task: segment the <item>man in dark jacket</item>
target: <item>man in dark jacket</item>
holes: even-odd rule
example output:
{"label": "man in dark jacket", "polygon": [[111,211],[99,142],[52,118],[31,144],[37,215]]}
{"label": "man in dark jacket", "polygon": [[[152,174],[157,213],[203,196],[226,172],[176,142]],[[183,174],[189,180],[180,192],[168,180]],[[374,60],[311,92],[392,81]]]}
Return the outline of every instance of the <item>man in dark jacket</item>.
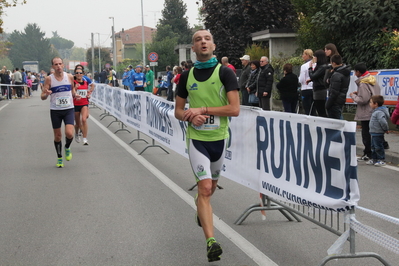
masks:
{"label": "man in dark jacket", "polygon": [[249,95],[249,94],[246,87],[246,84],[248,80],[250,75],[251,69],[249,62],[250,62],[250,56],[248,55],[244,55],[244,56],[240,58],[240,59],[242,63],[242,69],[239,81],[240,91],[241,91],[242,105],[251,105],[248,103]]}
{"label": "man in dark jacket", "polygon": [[340,55],[333,55],[331,59],[331,64],[333,68],[332,74],[330,80],[330,84],[328,94],[328,99],[326,103],[326,107],[327,113],[329,118],[342,119],[342,110],[344,105],[346,101],[346,95],[349,87],[350,79],[350,72],[351,70],[349,65],[345,65],[342,63],[342,59]]}
{"label": "man in dark jacket", "polygon": [[260,107],[264,110],[270,110],[270,98],[272,93],[273,77],[274,71],[273,67],[269,64],[269,60],[266,56],[262,56],[260,61],[261,71],[260,75],[259,76],[257,90],[257,95],[259,99],[259,107]]}

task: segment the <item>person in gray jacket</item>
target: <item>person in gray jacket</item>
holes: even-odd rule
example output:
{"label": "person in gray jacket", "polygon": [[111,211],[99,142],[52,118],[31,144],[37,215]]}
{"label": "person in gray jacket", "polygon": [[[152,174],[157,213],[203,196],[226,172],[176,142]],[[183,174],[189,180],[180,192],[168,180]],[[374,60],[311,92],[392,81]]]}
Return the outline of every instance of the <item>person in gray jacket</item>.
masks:
{"label": "person in gray jacket", "polygon": [[384,139],[384,134],[388,132],[389,127],[388,124],[388,120],[390,117],[389,112],[387,107],[383,106],[384,102],[384,99],[382,95],[373,95],[370,100],[369,104],[373,111],[370,120],[369,126],[370,130],[370,134],[372,138],[371,143],[372,158],[365,164],[379,166],[386,166],[385,160]]}
{"label": "person in gray jacket", "polygon": [[372,111],[369,102],[372,96],[381,94],[381,90],[375,76],[370,74],[367,70],[365,63],[359,63],[354,66],[354,75],[359,78],[355,82],[358,88],[357,91],[351,93],[350,96],[357,105],[356,109],[355,120],[361,122],[361,126],[362,130],[361,132],[363,145],[364,145],[363,155],[357,160],[362,161],[366,161],[370,160],[371,156],[371,136],[369,132],[369,123]]}

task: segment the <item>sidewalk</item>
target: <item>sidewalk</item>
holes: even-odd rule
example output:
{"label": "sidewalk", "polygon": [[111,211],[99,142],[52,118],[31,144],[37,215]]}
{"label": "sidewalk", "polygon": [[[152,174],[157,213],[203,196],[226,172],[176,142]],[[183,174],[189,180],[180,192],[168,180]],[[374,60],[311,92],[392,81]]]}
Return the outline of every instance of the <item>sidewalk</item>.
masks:
{"label": "sidewalk", "polygon": [[[389,149],[385,150],[386,160],[387,163],[397,166],[399,166],[399,131],[389,130],[389,134],[385,134],[385,139],[389,144]],[[362,144],[361,129],[358,125],[356,132],[357,149],[356,150],[358,156],[364,155],[363,154],[364,145]]]}

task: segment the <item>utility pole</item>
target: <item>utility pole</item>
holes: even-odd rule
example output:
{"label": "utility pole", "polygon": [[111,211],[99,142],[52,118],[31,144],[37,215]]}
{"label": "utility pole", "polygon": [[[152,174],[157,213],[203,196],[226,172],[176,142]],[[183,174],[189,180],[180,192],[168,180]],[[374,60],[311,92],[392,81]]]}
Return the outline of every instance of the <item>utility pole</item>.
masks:
{"label": "utility pole", "polygon": [[91,43],[92,59],[92,72],[94,78],[94,33],[91,33]]}
{"label": "utility pole", "polygon": [[114,21],[114,17],[109,17],[109,19],[112,19],[113,23],[112,30],[112,34],[113,50],[113,65],[115,72],[116,70],[117,63],[116,61],[117,57],[116,52],[116,41],[115,36]]}

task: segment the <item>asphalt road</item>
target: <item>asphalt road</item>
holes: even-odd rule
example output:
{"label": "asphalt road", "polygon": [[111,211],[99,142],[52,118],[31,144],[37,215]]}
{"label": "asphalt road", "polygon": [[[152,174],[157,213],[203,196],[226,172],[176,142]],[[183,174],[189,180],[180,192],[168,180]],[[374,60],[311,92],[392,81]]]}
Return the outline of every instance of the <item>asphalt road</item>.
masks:
{"label": "asphalt road", "polygon": [[[49,113],[49,101],[41,101],[37,91],[32,98],[0,102],[0,265],[263,265],[300,266],[317,265],[327,254],[327,250],[338,237],[308,221],[298,222],[288,222],[279,212],[267,211],[267,218],[264,222],[259,213],[253,213],[240,225],[234,225],[234,221],[250,205],[258,202],[258,193],[225,178],[220,181],[223,189],[217,191],[212,200],[215,215],[216,237],[221,243],[224,251],[221,262],[207,263],[205,241],[202,231],[194,221],[194,204],[193,200],[196,190],[188,191],[194,181],[187,159],[169,150],[170,155],[158,148],[149,148],[141,155],[137,155],[148,145],[143,141],[130,142],[138,137],[136,130],[114,132],[121,127],[119,123],[113,123],[107,127],[115,118],[107,117],[101,120],[102,110],[90,108],[88,147],[74,141],[72,145],[73,158],[70,162],[64,161],[65,167],[61,169],[55,167],[56,159]],[[361,192],[360,206],[381,212],[394,217],[399,217],[399,209],[397,205],[399,181],[398,168],[392,167],[383,168],[371,167],[361,163],[358,168],[358,175]],[[356,244],[357,251],[377,252],[393,265],[399,265],[399,256],[359,235]],[[399,226],[375,218],[363,212],[357,212],[356,219],[399,239]],[[333,261],[326,265],[380,265],[374,258]],[[150,142],[149,138],[141,134],[142,138]],[[346,244],[345,252],[350,248]]]}

